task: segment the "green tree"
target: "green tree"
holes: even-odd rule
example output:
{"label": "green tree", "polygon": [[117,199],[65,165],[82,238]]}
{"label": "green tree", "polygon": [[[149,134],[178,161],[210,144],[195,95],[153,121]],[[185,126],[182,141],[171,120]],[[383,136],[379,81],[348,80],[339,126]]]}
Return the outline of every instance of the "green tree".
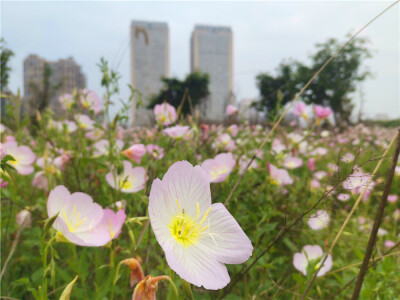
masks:
{"label": "green tree", "polygon": [[[303,94],[302,98],[307,103],[320,104],[330,106],[333,110],[336,123],[348,123],[354,106],[350,94],[356,90],[358,83],[366,79],[371,73],[366,70],[361,70],[362,63],[365,58],[371,57],[370,50],[366,47],[368,40],[361,38],[356,38],[353,42],[346,46],[339,54],[319,75],[310,85],[307,92]],[[330,39],[326,42],[321,44],[317,44],[318,51],[311,57],[313,63],[311,67],[300,65],[297,70],[297,76],[296,80],[298,85],[303,86],[311,77],[342,45],[335,39]]]}
{"label": "green tree", "polygon": [[196,106],[201,100],[209,95],[208,84],[209,86],[209,77],[207,73],[194,72],[187,75],[183,81],[176,78],[163,78],[162,81],[164,83],[164,87],[162,89],[158,94],[151,98],[149,108],[153,108],[156,104],[160,104],[166,101],[167,102],[176,108],[180,105],[186,90],[188,91],[188,99],[186,99],[182,108],[182,113],[187,114],[191,112],[191,106]]}
{"label": "green tree", "polygon": [[[351,93],[355,91],[358,83],[366,79],[370,72],[361,70],[362,62],[371,55],[369,50],[366,46],[368,40],[361,38],[356,38],[341,51],[335,59],[331,61],[319,75],[310,85],[307,90],[302,96],[302,100],[309,104],[319,104],[330,106],[333,110],[336,123],[349,122],[350,115],[354,106],[351,101]],[[300,90],[323,64],[343,45],[335,39],[330,39],[326,42],[321,44],[316,44],[317,52],[310,57],[312,62],[311,67],[296,61],[280,64],[275,77],[267,73],[259,74],[256,78],[257,85],[260,93],[260,100],[255,106],[258,110],[268,112],[268,116],[273,119],[278,111],[280,107],[291,101]],[[279,103],[278,91],[282,92],[282,99]]]}
{"label": "green tree", "polygon": [[0,53],[1,51],[0,58],[0,64],[1,82],[0,89],[1,87],[1,92],[5,91],[6,87],[7,87],[9,78],[9,74],[11,70],[9,63],[11,57],[14,56],[14,52],[6,47],[6,43],[3,37],[0,40]]}
{"label": "green tree", "polygon": [[259,110],[267,113],[268,119],[273,120],[278,113],[281,107],[292,100],[297,90],[296,89],[294,77],[295,77],[295,63],[281,63],[277,70],[277,75],[275,76],[268,73],[262,73],[256,76],[256,83],[260,93],[260,100],[253,105]]}

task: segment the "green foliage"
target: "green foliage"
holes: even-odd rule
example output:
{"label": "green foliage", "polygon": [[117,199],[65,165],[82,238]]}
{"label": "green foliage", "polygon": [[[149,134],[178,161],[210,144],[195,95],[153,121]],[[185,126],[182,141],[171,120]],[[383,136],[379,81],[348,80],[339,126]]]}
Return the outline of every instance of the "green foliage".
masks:
{"label": "green foliage", "polygon": [[296,92],[297,92],[295,82],[293,78],[295,64],[291,63],[281,63],[278,68],[276,76],[266,73],[262,73],[256,76],[256,81],[260,94],[260,101],[254,103],[254,106],[260,111],[266,112],[268,115],[268,119],[273,120],[279,113],[281,107],[292,100]]}
{"label": "green foliage", "polygon": [[[6,133],[15,137],[19,145],[30,145],[38,158],[47,157],[50,163],[44,169],[34,164],[35,172],[43,171],[48,181],[48,190],[44,191],[31,184],[35,174],[22,175],[5,167],[0,177],[9,184],[2,189],[1,224],[1,262],[6,260],[20,230],[21,236],[0,284],[5,296],[20,299],[57,299],[72,287],[71,279],[75,277],[70,299],[129,299],[132,294],[129,268],[119,266],[122,260],[133,257],[141,261],[145,275],[159,276],[168,275],[172,281],[160,281],[156,299],[181,299],[188,298],[201,299],[217,299],[226,290],[210,291],[193,286],[182,280],[169,268],[164,252],[155,238],[148,216],[149,194],[153,180],[162,177],[175,161],[187,160],[194,165],[199,165],[206,159],[215,157],[220,151],[214,145],[222,134],[230,135],[236,146],[232,151],[237,158],[237,164],[224,182],[211,184],[212,203],[225,202],[241,174],[242,160],[249,160],[263,139],[268,128],[238,124],[238,134],[233,137],[231,131],[223,127],[211,129],[207,134],[200,132],[198,123],[185,123],[193,129],[189,139],[174,140],[162,133],[162,128],[128,130],[121,128],[128,105],[122,111],[111,120],[106,109],[104,120],[95,119],[95,129],[101,133],[95,141],[87,138],[88,131],[80,126],[73,132],[69,132],[66,125],[57,128],[51,125],[54,121],[65,122],[64,115],[60,118],[45,110],[38,120],[37,131],[30,133],[31,122],[21,123]],[[334,238],[358,195],[343,189],[343,182],[358,165],[365,172],[372,172],[393,134],[388,130],[359,127],[351,127],[344,135],[332,130],[327,137],[316,131],[305,132],[291,128],[285,128],[272,137],[255,159],[257,166],[247,171],[227,207],[251,241],[254,248],[252,257],[246,263],[227,266],[231,280],[237,282],[225,299],[291,299],[303,291],[310,276],[306,277],[293,267],[293,255],[307,245],[318,245],[325,251]],[[47,202],[49,191],[59,185],[64,185],[72,192],[85,192],[103,207],[115,208],[115,202],[125,200],[127,218],[118,237],[105,247],[82,247],[63,241],[52,226],[56,217],[48,219]],[[333,270],[352,265],[362,260],[372,221],[382,190],[390,159],[389,154],[381,168],[368,202],[363,200],[333,251]],[[109,185],[104,177],[109,171],[115,176],[122,168],[123,161],[128,160],[117,146],[117,135],[123,130],[123,150],[134,144],[155,144],[164,149],[164,157],[157,159],[148,154],[144,155],[140,164],[147,170],[146,187],[135,193],[122,193]],[[385,258],[368,271],[362,294],[363,299],[394,299],[399,293],[398,281],[399,271],[398,256]],[[327,299],[358,273],[358,268],[353,267],[318,278],[309,295],[312,299]],[[276,241],[265,255],[260,256],[282,230],[291,224],[315,204],[315,210],[322,209],[328,211],[330,218],[329,226],[317,231],[311,229],[307,223],[309,214],[293,226],[283,238]],[[304,163],[301,167],[287,170],[294,183],[283,187],[274,184],[267,169],[268,162],[282,169],[285,158],[296,154]],[[381,227],[389,232],[376,245],[377,253],[385,252],[384,239],[396,240],[399,234],[395,216],[398,203],[389,203],[385,212],[386,216]],[[118,74],[109,69],[104,59],[100,64],[108,105],[118,97]],[[16,221],[16,216],[23,208],[32,214],[32,226],[21,229]],[[317,175],[305,165],[309,158],[315,159],[315,170],[327,172],[325,176],[319,179],[320,187],[311,187],[310,182]],[[72,156],[61,170],[50,164],[52,159],[60,155],[60,149]],[[96,144],[101,138],[111,144],[104,155],[95,155]],[[390,194],[399,194],[400,186],[397,173]],[[277,93],[277,108],[285,103],[285,92]],[[337,201],[337,194],[344,192],[351,196],[347,202]],[[355,161],[348,162],[340,159],[346,153],[354,153]],[[12,165],[12,158],[5,156],[1,166]],[[258,257],[259,261],[245,274],[241,273]],[[325,148],[326,154],[312,154],[317,148]],[[345,299],[352,293],[350,288],[340,294]],[[278,138],[283,146],[279,152],[274,146]],[[309,274],[315,269],[315,261],[308,266]],[[328,194],[323,191],[334,187],[335,192]],[[367,219],[362,227],[357,217]],[[133,166],[140,165],[132,161]]]}
{"label": "green foliage", "polygon": [[188,93],[182,108],[182,113],[186,115],[187,114],[192,113],[195,106],[200,103],[201,100],[205,98],[209,95],[208,84],[209,86],[209,75],[205,73],[193,72],[186,76],[186,77],[183,81],[176,78],[163,78],[162,81],[164,84],[164,86],[158,94],[151,98],[149,108],[153,108],[156,104],[160,104],[164,102],[167,102],[176,108],[178,108],[184,98],[185,93]]}
{"label": "green foliage", "polygon": [[[354,105],[351,102],[351,93],[355,91],[358,83],[366,79],[371,74],[367,71],[361,71],[363,61],[371,56],[370,51],[367,47],[367,40],[362,38],[356,38],[343,49],[325,68],[310,85],[306,91],[302,96],[302,100],[309,104],[318,104],[331,107],[334,113],[335,120],[339,123],[342,122],[348,122]],[[316,45],[317,51],[310,57],[312,62],[310,66],[294,61],[287,63],[281,63],[275,76],[265,73],[259,74],[256,79],[260,94],[260,101],[255,105],[258,110],[267,111],[271,120],[277,113],[277,93],[279,89],[282,93],[282,106],[292,100],[300,90],[324,64],[332,55],[336,54],[342,44],[338,40],[331,38],[327,42]]]}
{"label": "green foliage", "polygon": [[3,93],[7,87],[9,78],[9,74],[11,70],[9,63],[11,57],[14,56],[14,52],[6,47],[6,42],[3,37],[0,40],[0,76],[1,74],[0,83],[0,92]]}

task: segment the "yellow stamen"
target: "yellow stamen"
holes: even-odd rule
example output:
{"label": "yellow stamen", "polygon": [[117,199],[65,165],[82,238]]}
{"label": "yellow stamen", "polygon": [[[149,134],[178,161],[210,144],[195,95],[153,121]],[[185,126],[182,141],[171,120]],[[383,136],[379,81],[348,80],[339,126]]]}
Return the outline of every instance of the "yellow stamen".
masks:
{"label": "yellow stamen", "polygon": [[109,227],[108,225],[109,229],[109,230],[111,238],[113,238],[115,235],[116,234],[112,231],[111,226],[112,228],[112,223],[110,219],[108,219],[109,221]]}
{"label": "yellow stamen", "polygon": [[197,213],[196,220],[198,220],[200,212],[199,203],[198,201],[197,204]]}
{"label": "yellow stamen", "polygon": [[206,219],[212,207],[210,205],[210,207],[206,212],[203,217],[200,223],[199,224],[200,228],[201,226]]}
{"label": "yellow stamen", "polygon": [[181,213],[181,209],[178,199],[176,198],[175,200],[178,206],[179,212],[180,213]]}

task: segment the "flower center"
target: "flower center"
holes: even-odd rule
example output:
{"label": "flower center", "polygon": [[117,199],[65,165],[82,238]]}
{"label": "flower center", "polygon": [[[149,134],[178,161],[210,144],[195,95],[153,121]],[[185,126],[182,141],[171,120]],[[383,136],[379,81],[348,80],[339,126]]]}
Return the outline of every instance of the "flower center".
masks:
{"label": "flower center", "polygon": [[72,217],[69,220],[67,216],[64,208],[62,208],[62,215],[64,220],[68,227],[68,230],[71,232],[75,232],[77,228],[81,226],[85,221],[88,218],[84,217],[84,218],[80,220],[80,214],[81,213],[77,212],[76,205],[74,205]]}
{"label": "flower center", "polygon": [[8,162],[12,163],[10,164],[17,165],[18,164],[18,160],[14,158],[14,160],[9,160]]}
{"label": "flower center", "polygon": [[224,174],[228,172],[229,170],[227,166],[225,165],[224,165],[219,168],[215,166],[213,168],[210,173],[211,176],[213,180],[217,179],[219,176]]}
{"label": "flower center", "polygon": [[122,190],[129,189],[132,187],[132,182],[130,180],[126,179],[122,181],[120,181],[120,187]]}
{"label": "flower center", "polygon": [[200,211],[199,208],[199,203],[197,203],[197,215],[195,219],[186,213],[183,208],[182,211],[178,200],[176,199],[177,205],[178,203],[179,213],[171,218],[171,222],[168,227],[169,227],[171,234],[175,240],[186,248],[193,245],[197,243],[203,231],[207,229],[208,225],[202,227],[203,223],[207,218],[211,207],[206,211],[201,220],[199,218]]}

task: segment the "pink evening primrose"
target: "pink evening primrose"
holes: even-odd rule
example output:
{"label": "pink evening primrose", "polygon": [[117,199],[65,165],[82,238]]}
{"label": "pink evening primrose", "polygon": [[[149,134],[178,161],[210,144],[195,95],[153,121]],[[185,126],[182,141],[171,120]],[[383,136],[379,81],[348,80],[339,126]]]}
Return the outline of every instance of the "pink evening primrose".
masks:
{"label": "pink evening primrose", "polygon": [[306,120],[308,120],[307,111],[306,113],[307,108],[306,104],[303,102],[298,102],[293,112],[295,115],[303,117]]}
{"label": "pink evening primrose", "polygon": [[229,104],[226,109],[226,113],[229,117],[230,116],[234,114],[237,114],[238,113],[238,109],[234,106],[235,105]]}
{"label": "pink evening primrose", "polygon": [[57,231],[57,237],[62,240],[66,239],[70,242],[82,246],[103,246],[120,235],[119,234],[126,217],[124,210],[120,210],[116,213],[108,208],[103,210],[101,206],[93,201],[91,197],[84,193],[78,192],[71,194],[65,186],[58,186],[50,192],[47,204],[48,217],[52,217],[59,213],[53,225]]}
{"label": "pink evening primrose", "polygon": [[94,128],[95,121],[92,120],[89,116],[82,114],[76,114],[75,117],[75,119],[79,127],[84,129],[87,130],[93,130]]}
{"label": "pink evening primrose", "polygon": [[[293,263],[294,267],[298,270],[305,276],[307,276],[307,267],[309,263],[313,260],[322,259],[323,255],[323,249],[318,245],[305,245],[300,253],[295,253],[293,259]],[[318,273],[317,277],[323,276],[326,273],[331,269],[333,264],[331,255],[328,255],[327,259],[322,267]],[[314,273],[319,267],[319,263],[317,263],[315,267]]]}
{"label": "pink evening primrose", "polygon": [[288,169],[295,169],[301,167],[303,164],[303,160],[301,158],[295,157],[289,157],[287,158],[286,158],[283,164],[284,167]]}
{"label": "pink evening primrose", "polygon": [[343,193],[341,193],[337,195],[337,199],[340,201],[344,202],[348,201],[351,197],[349,194]]}
{"label": "pink evening primrose", "polygon": [[367,173],[364,173],[360,171],[359,171],[349,175],[349,176],[343,183],[343,188],[347,190],[351,190],[354,194],[358,194],[362,192],[362,191],[366,186],[367,190],[367,191],[371,192],[375,184],[372,180],[367,187],[367,183],[371,175]]}
{"label": "pink evening primrose", "polygon": [[328,107],[324,107],[319,105],[315,105],[314,107],[314,111],[316,118],[316,125],[320,125],[322,121],[323,120],[327,118],[332,112],[332,110]]}
{"label": "pink evening primrose", "polygon": [[65,110],[70,109],[72,107],[74,100],[74,98],[72,94],[67,93],[62,95],[58,98],[58,100],[64,109]]}
{"label": "pink evening primrose", "polygon": [[184,137],[188,132],[189,130],[189,126],[183,126],[175,125],[177,126],[170,127],[163,130],[163,133],[166,134],[171,137],[176,139]]}
{"label": "pink evening primrose", "polygon": [[217,290],[225,287],[230,280],[225,264],[240,264],[248,260],[252,254],[253,248],[251,242],[236,221],[222,203],[211,204],[210,179],[200,166],[193,167],[188,161],[181,161],[173,164],[161,180],[155,179],[152,184],[149,199],[149,215],[151,224],[157,240],[165,253],[168,264],[181,278],[197,286],[203,286],[207,289]]}
{"label": "pink evening primrose", "polygon": [[397,201],[398,197],[399,196],[392,194],[394,195],[388,195],[387,200],[388,202],[393,203]]}
{"label": "pink evening primrose", "polygon": [[[93,154],[94,157],[98,157],[104,155],[109,155],[110,148],[110,144],[108,140],[102,139],[95,143],[92,147],[94,149]],[[121,150],[123,147],[123,142],[124,141],[116,139],[118,140],[115,140],[114,147],[119,150]]]}
{"label": "pink evening primrose", "polygon": [[319,230],[324,228],[328,226],[330,219],[330,217],[328,213],[324,210],[318,210],[315,214],[311,215],[308,221],[308,225],[309,225],[311,229],[315,230]]}
{"label": "pink evening primrose", "polygon": [[293,180],[289,175],[288,171],[284,169],[280,169],[276,167],[269,163],[267,165],[269,173],[271,185],[272,184],[281,186],[291,184],[293,183]]}
{"label": "pink evening primrose", "polygon": [[120,189],[121,192],[128,193],[134,193],[139,191],[143,189],[146,179],[146,170],[142,167],[137,167],[133,168],[131,163],[128,161],[123,161],[124,169],[122,173],[114,176],[113,171],[109,172],[106,176],[106,180],[110,186],[116,189]]}
{"label": "pink evening primrose", "polygon": [[122,154],[130,159],[135,161],[136,163],[140,164],[142,158],[146,153],[146,147],[142,144],[136,144],[121,152],[123,153]]}
{"label": "pink evening primrose", "polygon": [[160,159],[163,158],[164,154],[164,149],[160,147],[157,145],[152,144],[148,144],[147,146],[146,144],[146,149],[149,154],[154,158],[156,159]]}
{"label": "pink evening primrose", "polygon": [[95,92],[90,90],[84,89],[82,92],[83,95],[81,96],[80,100],[83,107],[93,111],[95,115],[98,115],[102,110],[101,101],[97,94]]}
{"label": "pink evening primrose", "polygon": [[177,120],[177,116],[175,108],[171,105],[167,103],[162,103],[164,104],[159,104],[155,105],[154,109],[154,113],[157,123],[167,126],[173,123]]}
{"label": "pink evening primrose", "polygon": [[232,153],[222,153],[217,155],[214,159],[207,159],[201,164],[201,168],[205,171],[209,178],[210,182],[214,183],[221,182],[225,181],[231,172],[235,165],[235,160],[233,157]]}
{"label": "pink evening primrose", "polygon": [[35,173],[34,177],[32,181],[32,186],[34,186],[40,189],[47,191],[48,189],[48,181],[45,175],[45,173],[44,171],[40,171],[36,173]]}
{"label": "pink evening primrose", "polygon": [[33,164],[36,158],[36,156],[30,147],[23,145],[19,147],[16,141],[11,141],[3,144],[2,146],[5,150],[7,154],[12,156],[16,160],[12,161],[10,159],[9,163],[16,169],[19,174],[23,175],[27,175],[31,174],[34,170]]}

